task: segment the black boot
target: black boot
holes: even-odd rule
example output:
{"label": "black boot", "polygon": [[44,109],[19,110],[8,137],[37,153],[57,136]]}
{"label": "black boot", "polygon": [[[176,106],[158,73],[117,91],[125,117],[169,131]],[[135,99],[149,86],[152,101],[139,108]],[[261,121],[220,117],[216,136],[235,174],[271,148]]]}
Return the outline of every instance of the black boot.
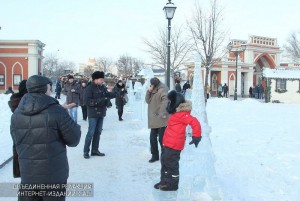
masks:
{"label": "black boot", "polygon": [[159,189],[163,191],[176,191],[178,188],[179,180],[179,176],[175,177],[169,178],[165,178],[165,182],[163,182],[159,185]]}
{"label": "black boot", "polygon": [[159,161],[159,156],[152,155],[152,157],[149,161],[149,163],[152,163],[156,161]]}
{"label": "black boot", "polygon": [[100,152],[101,151],[96,150],[91,152],[91,156],[105,156],[105,154]]}
{"label": "black boot", "polygon": [[90,158],[89,153],[84,153],[83,157],[86,159],[89,159]]}
{"label": "black boot", "polygon": [[119,117],[119,121],[123,121],[122,117]]}
{"label": "black boot", "polygon": [[155,184],[154,187],[156,189],[161,189],[159,188],[163,187],[163,185],[164,185],[162,181],[160,181],[160,182]]}

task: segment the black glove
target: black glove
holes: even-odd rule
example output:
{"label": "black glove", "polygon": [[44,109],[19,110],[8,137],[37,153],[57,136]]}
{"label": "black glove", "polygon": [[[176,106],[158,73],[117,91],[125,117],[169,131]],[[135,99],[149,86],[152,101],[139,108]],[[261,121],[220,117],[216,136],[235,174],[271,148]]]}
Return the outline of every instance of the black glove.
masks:
{"label": "black glove", "polygon": [[201,136],[199,137],[192,137],[192,141],[188,143],[190,144],[188,145],[195,144],[196,149],[198,145],[201,140],[202,137]]}
{"label": "black glove", "polygon": [[105,107],[107,102],[107,99],[105,98],[99,98],[101,99],[97,99],[96,105],[99,107]]}

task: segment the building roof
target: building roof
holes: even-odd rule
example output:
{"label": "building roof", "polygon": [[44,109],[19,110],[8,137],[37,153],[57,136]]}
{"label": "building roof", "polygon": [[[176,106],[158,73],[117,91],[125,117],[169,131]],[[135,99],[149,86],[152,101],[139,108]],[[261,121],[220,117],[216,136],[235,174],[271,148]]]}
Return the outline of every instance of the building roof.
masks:
{"label": "building roof", "polygon": [[282,79],[296,80],[300,80],[300,70],[298,69],[287,69],[279,68],[277,69],[263,68],[263,77],[267,78]]}

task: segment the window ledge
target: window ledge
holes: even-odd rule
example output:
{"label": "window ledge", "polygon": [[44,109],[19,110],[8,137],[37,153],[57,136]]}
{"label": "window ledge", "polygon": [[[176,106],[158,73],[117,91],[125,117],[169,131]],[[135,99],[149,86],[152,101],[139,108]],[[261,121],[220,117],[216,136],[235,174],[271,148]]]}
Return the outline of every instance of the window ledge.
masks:
{"label": "window ledge", "polygon": [[286,93],[288,91],[284,89],[276,89],[275,92],[280,93]]}

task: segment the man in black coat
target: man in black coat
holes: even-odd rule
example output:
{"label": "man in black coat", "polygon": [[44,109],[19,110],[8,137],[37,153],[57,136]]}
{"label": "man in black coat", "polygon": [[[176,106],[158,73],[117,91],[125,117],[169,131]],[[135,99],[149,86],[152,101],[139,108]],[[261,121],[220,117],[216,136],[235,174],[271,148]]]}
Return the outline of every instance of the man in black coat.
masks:
{"label": "man in black coat", "polygon": [[[28,93],[23,96],[20,103],[11,118],[11,135],[17,150],[19,161],[21,176],[21,184],[35,184],[56,185],[60,185],[60,188],[34,189],[40,194],[36,197],[24,196],[20,196],[18,200],[43,200],[48,195],[42,191],[51,191],[55,190],[62,194],[65,190],[62,184],[66,184],[69,174],[69,169],[66,146],[73,147],[77,146],[80,140],[81,133],[80,126],[75,123],[64,108],[59,103],[56,99],[51,97],[51,80],[45,77],[37,75],[33,75],[27,80],[26,85]],[[48,200],[65,200],[64,196],[60,197],[48,197]]]}
{"label": "man in black coat", "polygon": [[[99,151],[99,146],[100,136],[102,131],[103,121],[106,114],[107,107],[110,102],[110,99],[115,98],[117,94],[108,92],[107,88],[104,84],[104,72],[100,71],[95,71],[92,75],[92,82],[87,87],[85,91],[83,99],[84,103],[87,107],[89,127],[85,140],[84,151],[83,149],[84,155],[83,155],[86,159],[90,158],[89,154],[91,145],[91,155],[94,156],[105,156],[105,154]],[[92,142],[92,147],[91,144]]]}
{"label": "man in black coat", "polygon": [[[16,111],[15,110],[18,106],[23,96],[27,93],[26,84],[27,80],[22,80],[19,85],[18,89],[18,93],[16,93],[12,94],[9,101],[8,100],[8,104],[12,112]],[[14,143],[13,148],[13,176],[16,178],[20,177],[20,170],[19,166],[18,155],[16,150],[16,146]]]}

